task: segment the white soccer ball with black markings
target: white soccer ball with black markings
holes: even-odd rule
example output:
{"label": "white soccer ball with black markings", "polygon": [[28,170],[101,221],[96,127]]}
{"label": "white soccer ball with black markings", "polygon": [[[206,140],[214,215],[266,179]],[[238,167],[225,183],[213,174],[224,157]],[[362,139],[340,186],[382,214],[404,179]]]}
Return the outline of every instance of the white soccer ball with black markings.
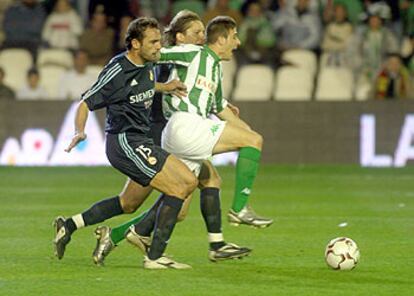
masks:
{"label": "white soccer ball with black markings", "polygon": [[355,267],[358,262],[360,258],[360,254],[359,249],[356,243],[352,239],[345,237],[340,237],[334,239],[330,241],[326,247],[325,252],[325,260],[329,267],[336,270],[351,270]]}

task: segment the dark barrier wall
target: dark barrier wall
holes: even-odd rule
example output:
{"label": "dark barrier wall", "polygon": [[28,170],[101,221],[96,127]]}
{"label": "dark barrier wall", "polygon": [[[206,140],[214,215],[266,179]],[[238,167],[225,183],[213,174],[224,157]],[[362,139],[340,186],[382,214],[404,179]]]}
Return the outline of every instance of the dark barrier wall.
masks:
{"label": "dark barrier wall", "polygon": [[[408,120],[411,113],[414,117],[414,101],[370,101],[366,102],[235,102],[241,111],[241,117],[264,136],[264,145],[263,161],[271,163],[352,163],[357,164],[361,163],[361,150],[371,147],[371,153],[388,156],[393,163],[394,156],[401,141],[403,129],[413,125]],[[0,150],[8,137],[19,139],[24,131],[31,127],[42,128],[47,130],[55,140],[71,102],[38,101],[34,102],[0,101]],[[363,130],[362,115],[371,115],[365,123],[371,126]],[[97,117],[103,130],[104,112],[100,112]],[[368,141],[366,145],[362,145],[361,141]],[[376,139],[371,139],[373,131]],[[406,164],[412,163],[410,158]]]}

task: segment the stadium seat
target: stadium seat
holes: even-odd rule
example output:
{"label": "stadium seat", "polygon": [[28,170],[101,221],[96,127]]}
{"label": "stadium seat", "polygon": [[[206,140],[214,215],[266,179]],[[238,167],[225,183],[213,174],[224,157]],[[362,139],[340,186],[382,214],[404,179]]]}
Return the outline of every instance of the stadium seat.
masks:
{"label": "stadium seat", "polygon": [[59,85],[61,82],[61,78],[63,74],[66,70],[65,68],[58,66],[48,65],[50,66],[44,66],[39,68],[40,75],[41,79],[41,84],[46,90],[49,94],[50,95],[50,99],[56,99],[58,96],[59,89]]}
{"label": "stadium seat", "polygon": [[327,53],[323,53],[320,55],[319,62],[319,68],[321,69],[325,67],[327,67],[328,62],[328,58],[329,54]]}
{"label": "stadium seat", "polygon": [[0,66],[4,69],[5,73],[5,84],[9,86],[14,90],[17,91],[25,84],[27,75],[27,71],[31,68],[33,64],[33,60],[32,56],[28,50],[15,48],[17,49],[5,49],[0,52]]}
{"label": "stadium seat", "polygon": [[178,1],[171,1],[173,2],[172,7],[172,15],[176,15],[179,11],[186,9],[194,12],[201,16],[204,15],[205,10],[205,6],[203,1],[195,0],[180,0]]}
{"label": "stadium seat", "polygon": [[321,68],[318,78],[318,82],[315,96],[316,100],[321,101],[348,101],[352,100],[353,84],[353,78],[352,71],[346,68],[329,67]]}
{"label": "stadium seat", "polygon": [[372,84],[366,79],[361,79],[356,83],[355,90],[355,99],[358,101],[362,101],[370,99],[370,98],[372,91]]}
{"label": "stadium seat", "polygon": [[272,95],[273,86],[274,74],[273,70],[269,67],[264,65],[247,65],[242,67],[238,72],[237,79],[237,83],[233,95],[233,99],[239,101],[265,101],[270,99]]}
{"label": "stadium seat", "polygon": [[287,66],[279,69],[276,75],[275,80],[275,88],[273,96],[275,100],[282,101],[307,101],[311,99],[313,88],[313,76],[308,70],[298,67],[293,67]]}
{"label": "stadium seat", "polygon": [[289,50],[284,52],[282,56],[282,60],[288,62],[289,62],[296,66],[307,70],[313,75],[315,74],[317,66],[317,62],[316,55],[311,51],[299,49],[292,49],[294,50]]}
{"label": "stadium seat", "polygon": [[224,61],[220,64],[222,64],[223,76],[223,84],[222,82],[223,90],[223,95],[226,99],[230,97],[234,82],[234,75],[236,71],[237,67],[237,65],[235,59],[233,58],[232,60],[228,61]]}
{"label": "stadium seat", "polygon": [[69,51],[62,49],[43,49],[38,53],[37,65],[39,68],[45,66],[58,66],[63,67],[67,69],[69,69],[73,67],[73,55]]}
{"label": "stadium seat", "polygon": [[411,53],[413,49],[412,45],[409,38],[408,37],[404,37],[401,43],[401,49],[400,54],[401,52],[402,57],[406,58],[406,57],[410,56]]}

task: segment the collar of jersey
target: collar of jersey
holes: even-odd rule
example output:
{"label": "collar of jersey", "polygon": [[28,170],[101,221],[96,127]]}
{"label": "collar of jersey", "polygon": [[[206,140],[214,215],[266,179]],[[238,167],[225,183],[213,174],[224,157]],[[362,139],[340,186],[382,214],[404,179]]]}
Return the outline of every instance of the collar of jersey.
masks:
{"label": "collar of jersey", "polygon": [[209,54],[212,55],[215,61],[218,62],[221,60],[219,56],[211,49],[207,46],[209,45],[204,45],[204,47]]}
{"label": "collar of jersey", "polygon": [[125,52],[125,55],[124,55],[127,60],[128,61],[133,65],[136,67],[145,67],[146,65],[145,63],[142,65],[135,64],[127,55]]}

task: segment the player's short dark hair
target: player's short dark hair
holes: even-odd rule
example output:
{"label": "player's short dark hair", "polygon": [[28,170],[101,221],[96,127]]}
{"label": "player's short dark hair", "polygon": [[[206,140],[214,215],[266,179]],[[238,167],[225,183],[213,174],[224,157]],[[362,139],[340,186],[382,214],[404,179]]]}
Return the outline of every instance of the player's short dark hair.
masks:
{"label": "player's short dark hair", "polygon": [[30,77],[31,75],[35,75],[39,76],[40,75],[38,69],[35,67],[30,68],[27,72],[27,77]]}
{"label": "player's short dark hair", "polygon": [[191,22],[196,21],[201,21],[201,19],[198,14],[195,13],[189,10],[183,10],[179,12],[178,12],[164,31],[164,43],[169,46],[176,45],[176,34],[179,33],[184,33],[190,26]]}
{"label": "player's short dark hair", "polygon": [[149,28],[159,29],[159,24],[157,20],[153,18],[145,17],[139,17],[131,22],[128,27],[126,32],[125,41],[126,47],[128,50],[132,48],[132,39],[137,39],[140,43],[144,38],[144,32]]}
{"label": "player's short dark hair", "polygon": [[217,16],[208,22],[206,30],[206,35],[207,43],[210,44],[215,43],[219,37],[223,37],[227,38],[230,30],[236,28],[237,26],[236,21],[232,18],[228,16]]}

